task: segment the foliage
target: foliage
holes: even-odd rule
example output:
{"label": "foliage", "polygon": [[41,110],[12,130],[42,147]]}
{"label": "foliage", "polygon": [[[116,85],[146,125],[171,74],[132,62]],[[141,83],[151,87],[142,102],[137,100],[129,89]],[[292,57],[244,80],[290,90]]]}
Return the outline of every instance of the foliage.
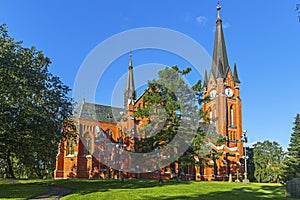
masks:
{"label": "foliage", "polygon": [[5,161],[5,169],[6,177],[15,177],[15,171],[17,176],[26,177],[37,177],[42,178],[52,173],[55,167],[55,158],[59,141],[67,134],[72,125],[68,125],[69,129],[62,129],[63,122],[70,118],[73,108],[72,100],[67,95],[70,89],[65,85],[61,81],[58,77],[49,72],[49,67],[51,62],[49,58],[45,57],[43,53],[34,47],[28,48],[23,47],[21,41],[15,42],[13,38],[8,34],[6,25],[1,25],[0,28],[0,128],[0,159]]}
{"label": "foliage", "polygon": [[255,179],[259,182],[272,182],[277,181],[281,178],[280,176],[283,165],[282,163],[284,156],[284,152],[282,147],[276,142],[265,141],[263,142],[258,142],[254,145],[253,156],[254,163],[255,169],[254,175]]}
{"label": "foliage", "polygon": [[157,82],[156,80],[148,81],[148,88],[143,97],[144,107],[138,107],[135,117],[147,118],[148,122],[139,133],[144,135],[145,139],[141,141],[137,140],[135,143],[140,152],[148,152],[161,147],[170,142],[176,134],[181,121],[182,112],[186,112],[187,109],[182,109],[181,107],[182,99],[179,99],[176,93],[179,91],[188,93],[188,88],[187,88],[181,75],[187,74],[190,70],[189,68],[185,70],[181,71],[175,66],[172,69],[167,67],[163,70],[159,71],[159,79]]}
{"label": "foliage", "polygon": [[[179,125],[179,120],[178,111],[180,108],[180,106],[176,96],[172,89],[165,87],[165,82],[158,82],[154,80],[152,81],[148,81],[148,88],[143,97],[144,107],[139,107],[135,115],[137,117],[147,118],[148,122],[143,128],[140,132],[140,134],[144,133],[143,139],[145,140],[141,141],[137,140],[135,143],[140,152],[149,152],[157,148],[161,147],[170,141],[174,136]],[[161,81],[163,76],[167,73],[173,73],[167,69],[164,71],[160,71],[159,75]],[[178,79],[178,77],[174,77],[176,81],[183,81]]]}
{"label": "foliage", "polygon": [[[203,141],[208,131],[208,126],[201,122],[204,117],[207,113],[200,109],[203,103],[209,101],[209,97],[204,97],[204,87],[200,79],[191,89],[184,82],[183,76],[189,73],[191,69],[180,70],[176,65],[171,68],[167,67],[163,70],[159,71],[159,79],[150,81],[148,83],[148,87],[143,96],[144,107],[138,107],[134,117],[141,118],[146,118],[148,122],[139,132],[141,135],[142,140],[137,139],[135,143],[138,152],[149,152],[161,148],[172,140],[178,131],[179,128],[184,128],[183,132],[187,135],[193,128],[194,132],[194,137],[186,152],[179,159],[179,166],[184,167],[190,165],[202,165],[202,158],[208,155],[215,156],[214,159],[218,159],[218,155],[209,148],[203,156]],[[180,124],[185,120],[187,120],[184,127]]]}
{"label": "foliage", "polygon": [[291,136],[289,146],[287,150],[287,155],[284,161],[285,166],[284,169],[284,174],[283,172],[284,180],[286,181],[296,177],[300,177],[300,116],[298,113],[295,118],[294,124],[293,131],[291,134]]}

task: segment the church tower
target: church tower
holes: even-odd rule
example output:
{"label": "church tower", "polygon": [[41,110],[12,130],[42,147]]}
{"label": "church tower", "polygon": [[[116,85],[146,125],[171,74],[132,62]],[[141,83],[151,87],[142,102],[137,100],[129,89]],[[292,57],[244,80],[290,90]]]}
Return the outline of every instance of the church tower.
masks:
{"label": "church tower", "polygon": [[[221,158],[218,168],[221,169],[223,164],[228,162],[227,154],[235,158],[231,159],[231,164],[228,168],[227,172],[229,175],[231,168],[240,169],[241,164],[239,160],[243,155],[242,130],[242,116],[240,92],[239,86],[240,82],[238,75],[236,63],[234,64],[233,73],[229,65],[222,24],[221,14],[220,13],[221,7],[219,4],[217,7],[218,14],[216,24],[216,29],[214,43],[214,47],[211,70],[209,74],[205,71],[204,81],[205,91],[206,91],[205,96],[210,96],[211,101],[203,105],[203,110],[207,112],[208,122],[215,125],[217,132],[226,138],[226,143],[224,144],[226,151],[226,157]],[[219,175],[224,175],[219,170]]]}

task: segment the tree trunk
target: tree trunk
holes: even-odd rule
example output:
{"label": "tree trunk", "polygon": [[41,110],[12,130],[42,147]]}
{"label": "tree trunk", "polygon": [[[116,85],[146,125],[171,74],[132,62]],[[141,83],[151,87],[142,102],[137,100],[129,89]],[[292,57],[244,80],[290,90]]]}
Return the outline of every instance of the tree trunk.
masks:
{"label": "tree trunk", "polygon": [[8,152],[6,158],[7,166],[5,170],[6,176],[6,178],[15,178],[12,166],[12,163],[10,157],[10,152]]}

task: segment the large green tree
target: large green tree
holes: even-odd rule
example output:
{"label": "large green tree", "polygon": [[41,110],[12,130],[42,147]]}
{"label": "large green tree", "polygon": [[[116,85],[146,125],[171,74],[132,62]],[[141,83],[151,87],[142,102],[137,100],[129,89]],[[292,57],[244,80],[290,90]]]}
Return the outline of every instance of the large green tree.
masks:
{"label": "large green tree", "polygon": [[277,181],[281,178],[280,176],[283,165],[282,162],[283,162],[284,154],[283,148],[276,142],[265,141],[263,142],[257,142],[254,146],[253,153],[253,157],[255,169],[254,174],[255,179],[259,182],[264,182]]}
{"label": "large green tree", "polygon": [[[37,177],[42,178],[52,173],[55,167],[55,158],[59,141],[67,134],[68,128],[62,129],[64,122],[70,118],[73,108],[72,100],[68,96],[69,88],[61,82],[59,78],[49,72],[50,59],[44,56],[45,55],[34,47],[29,48],[23,47],[21,41],[16,41],[8,34],[6,25],[1,25],[0,28],[0,158],[5,168],[6,177],[15,177],[15,173],[22,167],[22,172],[32,177]],[[70,128],[75,128],[71,124]]]}
{"label": "large green tree", "polygon": [[[167,67],[158,73],[160,79],[149,81],[148,83],[148,87],[143,96],[144,107],[138,107],[135,116],[148,119],[148,123],[139,131],[143,139],[136,140],[135,144],[138,152],[148,152],[162,148],[166,145],[169,144],[178,132],[184,128],[183,132],[186,133],[181,136],[181,140],[184,140],[185,134],[189,136],[188,132],[193,132],[193,139],[188,141],[190,143],[189,146],[185,152],[178,160],[181,167],[184,167],[190,165],[202,165],[202,158],[208,155],[215,156],[218,160],[217,153],[212,151],[210,147],[203,145],[203,142],[209,131],[211,136],[216,136],[214,129],[209,129],[209,125],[201,122],[206,115],[201,108],[203,103],[209,101],[209,97],[204,98],[204,88],[200,80],[193,86],[191,88],[185,84],[183,76],[190,73],[191,69],[180,70],[176,65],[172,67]],[[183,121],[187,122],[183,126]],[[220,135],[217,135],[218,140]]]}
{"label": "large green tree", "polygon": [[[144,107],[138,107],[137,111],[134,116],[138,117],[147,118],[148,122],[139,133],[144,134],[143,140],[136,140],[136,148],[141,152],[148,152],[161,147],[167,144],[173,139],[177,132],[180,125],[180,120],[183,113],[188,111],[188,109],[181,109],[183,99],[179,99],[176,93],[180,92],[184,93],[184,92],[188,93],[189,92],[183,79],[182,76],[190,72],[190,67],[185,70],[181,71],[175,66],[171,68],[167,67],[163,70],[159,71],[159,80],[148,81],[148,87],[143,96]],[[180,97],[186,96],[185,94]]]}
{"label": "large green tree", "polygon": [[298,113],[295,118],[294,124],[293,131],[291,134],[291,136],[289,146],[287,150],[287,155],[284,161],[284,165],[285,164],[283,176],[285,181],[289,180],[296,177],[300,177],[300,116]]}

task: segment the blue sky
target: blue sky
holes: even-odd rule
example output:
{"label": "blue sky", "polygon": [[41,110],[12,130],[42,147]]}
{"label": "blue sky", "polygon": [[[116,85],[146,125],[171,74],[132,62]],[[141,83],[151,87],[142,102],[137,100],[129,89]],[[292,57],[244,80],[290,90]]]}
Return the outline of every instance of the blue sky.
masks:
{"label": "blue sky", "polygon": [[[35,46],[52,59],[51,71],[62,79],[64,83],[73,88],[77,73],[86,58],[95,47],[112,36],[119,33],[136,28],[151,27],[157,27],[171,29],[186,35],[199,43],[210,56],[213,51],[214,31],[217,12],[216,7],[217,1],[197,0],[183,1],[159,0],[145,1],[130,0],[124,1],[98,1],[94,0],[86,1],[57,0],[47,1],[29,0],[25,1],[7,0],[1,0],[0,15],[0,23],[7,23],[9,30],[9,34],[17,40],[23,40],[25,46]],[[272,0],[256,0],[248,1],[242,0],[240,1],[221,1],[222,8],[221,12],[230,66],[231,68],[236,61],[241,81],[241,95],[243,102],[243,128],[248,130],[249,143],[265,140],[277,140],[285,149],[288,144],[295,115],[300,112],[299,72],[300,25],[295,10],[297,0],[276,1]],[[96,103],[111,104],[112,91],[119,80],[121,85],[127,70],[129,54],[125,53],[109,65],[98,85],[98,92],[95,98]],[[160,65],[177,65],[181,67],[191,66],[189,62],[177,56],[164,51],[151,49],[137,50],[133,49],[133,60],[134,66],[145,66],[153,72]],[[187,78],[192,82],[201,76],[196,73]],[[104,53],[99,56],[100,60],[107,55]],[[156,63],[153,69],[149,63]],[[137,85],[142,89],[142,82]],[[143,77],[151,77],[148,73]],[[92,100],[87,97],[87,101]],[[119,95],[123,98],[123,94]]]}

